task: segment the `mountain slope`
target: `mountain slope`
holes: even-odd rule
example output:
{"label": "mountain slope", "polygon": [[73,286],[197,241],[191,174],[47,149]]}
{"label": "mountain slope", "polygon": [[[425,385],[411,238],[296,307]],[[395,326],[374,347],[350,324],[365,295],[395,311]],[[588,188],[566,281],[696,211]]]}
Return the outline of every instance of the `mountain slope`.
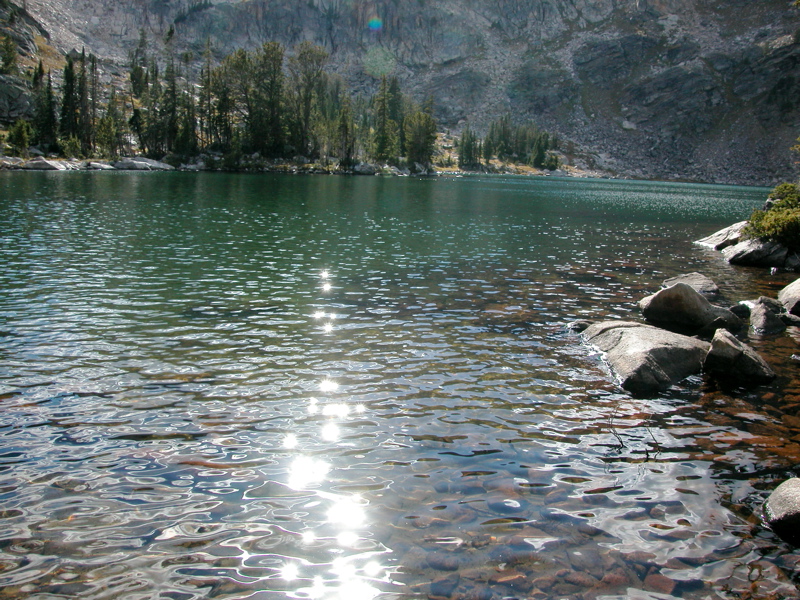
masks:
{"label": "mountain slope", "polygon": [[81,47],[124,65],[143,28],[155,45],[173,25],[177,49],[193,51],[198,60],[209,39],[218,58],[241,46],[251,48],[274,39],[289,47],[308,39],[329,49],[333,69],[342,74],[356,92],[372,93],[381,74],[392,73],[419,99],[433,95],[440,125],[459,131],[466,121],[479,131],[505,111],[559,133],[567,146],[591,150],[584,162],[622,175],[722,182],[770,184],[796,175],[790,148],[800,131],[800,51],[797,39],[800,11],[782,0],[402,0],[255,0],[202,2],[185,0],[119,0],[112,4],[91,0],[28,0],[28,9],[52,35],[53,42],[65,51]]}

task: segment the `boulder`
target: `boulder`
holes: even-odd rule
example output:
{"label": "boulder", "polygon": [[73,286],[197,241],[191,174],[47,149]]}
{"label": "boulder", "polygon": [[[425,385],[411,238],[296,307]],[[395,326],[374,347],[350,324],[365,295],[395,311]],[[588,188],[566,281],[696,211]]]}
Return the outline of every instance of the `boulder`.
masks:
{"label": "boulder", "polygon": [[692,287],[685,283],[677,283],[641,300],[639,305],[646,320],[651,323],[671,330],[685,333],[710,332],[721,327],[732,330],[739,330],[742,326],[742,321],[729,310],[712,304]]}
{"label": "boulder", "polygon": [[93,161],[86,163],[86,170],[116,170],[113,166],[107,163]]}
{"label": "boulder", "polygon": [[362,162],[358,164],[353,167],[353,173],[363,175],[374,175],[380,172],[380,167],[376,165]]}
{"label": "boulder", "polygon": [[719,288],[715,282],[701,273],[693,272],[664,280],[662,287],[667,288],[679,283],[684,283],[690,286],[702,295],[708,298],[716,297],[719,293]]}
{"label": "boulder", "polygon": [[789,253],[786,247],[776,242],[753,239],[748,239],[722,250],[722,254],[730,264],[748,266],[772,268],[783,268],[786,264]]}
{"label": "boulder", "polygon": [[741,221],[697,241],[694,243],[715,249],[720,250],[739,243],[742,239],[742,234],[749,221]]}
{"label": "boulder", "polygon": [[28,170],[52,170],[54,171],[67,170],[67,166],[63,162],[47,160],[38,157],[37,159],[28,161],[22,165],[22,168]]}
{"label": "boulder", "polygon": [[126,158],[123,158],[119,161],[113,163],[113,167],[118,170],[139,170],[152,171],[150,170],[165,171],[174,170],[174,167],[165,163],[141,157],[130,157]]}
{"label": "boulder", "polygon": [[701,372],[703,361],[709,350],[710,343],[640,323],[624,321],[607,321],[591,325],[583,333],[584,340],[604,353],[607,362],[622,387],[637,396],[648,396],[667,389],[687,376]]}
{"label": "boulder", "polygon": [[778,299],[785,308],[788,313],[792,315],[800,316],[800,279],[797,279],[792,283],[781,289],[778,295]]}
{"label": "boulder", "polygon": [[775,374],[769,366],[758,353],[749,346],[736,339],[730,332],[720,329],[715,334],[709,351],[703,362],[703,370],[710,375],[723,379],[727,382],[733,381],[738,384],[756,384],[768,382],[775,378]]}
{"label": "boulder", "polygon": [[800,545],[800,478],[793,478],[785,481],[774,490],[767,499],[764,505],[763,514],[766,524],[783,540],[796,546]]}
{"label": "boulder", "polygon": [[786,325],[780,316],[783,311],[782,305],[778,304],[779,308],[776,308],[774,300],[766,297],[762,297],[753,303],[750,312],[750,328],[756,335],[770,335],[780,333],[786,329]]}

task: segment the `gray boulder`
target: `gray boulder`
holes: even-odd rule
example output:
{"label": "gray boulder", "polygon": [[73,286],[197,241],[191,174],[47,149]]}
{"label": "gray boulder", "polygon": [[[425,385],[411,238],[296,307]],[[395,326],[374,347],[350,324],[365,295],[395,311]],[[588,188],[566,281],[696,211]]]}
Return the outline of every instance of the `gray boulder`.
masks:
{"label": "gray boulder", "polygon": [[766,523],[781,539],[796,546],[800,545],[800,478],[792,478],[782,483],[770,494],[764,505],[763,515]]}
{"label": "gray boulder", "polygon": [[715,298],[719,293],[719,288],[715,282],[701,273],[693,272],[664,280],[662,287],[667,288],[679,283],[684,283],[690,286],[702,295],[708,298]]}
{"label": "gray boulder", "polygon": [[703,361],[710,348],[710,343],[640,323],[621,321],[607,321],[591,325],[582,334],[585,341],[604,353],[606,361],[622,387],[637,396],[647,396],[665,390],[690,375],[700,373]]}
{"label": "gray boulder", "polygon": [[710,375],[720,378],[727,382],[734,382],[738,384],[757,384],[771,381],[776,375],[759,354],[749,346],[736,339],[730,332],[720,329],[715,334],[709,351],[703,362],[703,370]]}
{"label": "gray boulder", "polygon": [[712,248],[718,251],[728,247],[739,243],[742,239],[742,233],[749,221],[741,221],[719,231],[707,237],[700,239],[694,243]]}
{"label": "gray boulder", "polygon": [[87,163],[85,168],[88,170],[116,170],[113,166],[107,163],[92,161]]}
{"label": "gray boulder", "polygon": [[779,243],[754,239],[747,239],[722,250],[722,254],[730,264],[748,266],[772,268],[781,268],[785,267],[789,253],[787,248]]}
{"label": "gray boulder", "polygon": [[789,314],[793,315],[800,316],[800,279],[797,280],[780,290],[778,295],[778,299],[785,308]]}
{"label": "gray boulder", "polygon": [[22,164],[22,168],[28,170],[52,170],[54,171],[67,170],[68,168],[63,162],[47,160],[38,157],[37,159],[26,162]]}
{"label": "gray boulder", "polygon": [[710,333],[720,327],[736,331],[742,327],[742,320],[729,310],[712,304],[692,287],[685,283],[677,283],[641,300],[639,306],[646,320],[651,323],[675,331],[696,333],[700,331]]}
{"label": "gray boulder", "polygon": [[786,329],[786,325],[781,317],[782,309],[777,310],[773,304],[774,300],[764,297],[760,297],[752,306],[750,312],[750,328],[752,332],[758,335],[770,335],[780,333]]}
{"label": "gray boulder", "polygon": [[161,162],[141,157],[128,157],[114,163],[113,162],[113,167],[118,170],[170,171],[175,169],[171,165]]}

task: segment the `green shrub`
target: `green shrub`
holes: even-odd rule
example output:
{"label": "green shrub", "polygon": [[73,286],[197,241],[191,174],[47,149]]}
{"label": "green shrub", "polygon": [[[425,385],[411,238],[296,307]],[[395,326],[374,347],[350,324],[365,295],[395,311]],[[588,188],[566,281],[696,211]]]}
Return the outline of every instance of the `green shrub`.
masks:
{"label": "green shrub", "polygon": [[777,242],[782,244],[794,251],[800,251],[800,190],[796,184],[784,183],[774,188],[768,197],[774,202],[768,210],[754,210],[744,233],[749,237]]}

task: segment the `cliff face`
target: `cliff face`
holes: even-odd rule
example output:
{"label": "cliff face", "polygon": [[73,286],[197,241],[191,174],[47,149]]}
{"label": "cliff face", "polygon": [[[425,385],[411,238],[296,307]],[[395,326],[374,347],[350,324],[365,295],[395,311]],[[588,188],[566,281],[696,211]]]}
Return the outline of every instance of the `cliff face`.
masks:
{"label": "cliff face", "polygon": [[466,122],[479,131],[497,116],[509,111],[518,119],[530,119],[591,154],[581,158],[586,164],[629,176],[691,179],[704,181],[769,184],[795,176],[794,158],[788,150],[800,131],[800,45],[796,42],[800,13],[785,0],[383,0],[255,0],[202,2],[186,0],[121,0],[111,3],[88,0],[28,0],[28,7],[64,51],[81,47],[124,64],[143,27],[155,43],[174,24],[177,49],[192,50],[199,59],[208,39],[219,57],[239,47],[253,47],[274,39],[289,47],[308,39],[330,50],[333,69],[344,76],[356,92],[373,92],[381,73],[398,75],[404,88],[420,99],[432,94],[440,124],[458,131]]}

